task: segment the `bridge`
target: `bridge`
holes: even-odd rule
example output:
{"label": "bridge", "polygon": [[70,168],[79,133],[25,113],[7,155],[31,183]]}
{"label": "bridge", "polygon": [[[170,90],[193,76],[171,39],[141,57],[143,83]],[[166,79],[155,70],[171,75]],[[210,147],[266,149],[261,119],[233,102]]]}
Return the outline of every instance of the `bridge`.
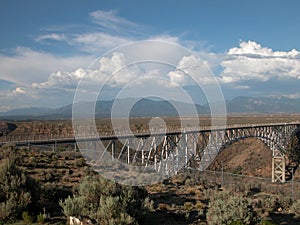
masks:
{"label": "bridge", "polygon": [[227,127],[226,129],[215,128],[195,130],[192,129],[169,132],[164,132],[158,131],[146,133],[140,133],[133,135],[121,134],[117,135],[91,136],[87,133],[85,136],[77,137],[50,138],[46,137],[32,138],[26,137],[8,140],[4,138],[1,145],[12,142],[19,146],[31,146],[52,145],[54,149],[58,144],[68,144],[75,143],[75,148],[79,147],[86,159],[90,157],[92,163],[96,163],[104,159],[108,154],[111,161],[119,160],[125,163],[134,165],[136,164],[153,169],[157,172],[167,174],[179,170],[182,165],[186,167],[196,167],[200,170],[205,170],[212,162],[218,154],[221,151],[227,146],[242,139],[253,137],[257,138],[266,144],[272,152],[272,182],[280,182],[282,183],[286,181],[286,170],[287,152],[289,145],[289,141],[292,134],[300,130],[300,123],[285,123],[283,124],[271,124],[247,125]]}

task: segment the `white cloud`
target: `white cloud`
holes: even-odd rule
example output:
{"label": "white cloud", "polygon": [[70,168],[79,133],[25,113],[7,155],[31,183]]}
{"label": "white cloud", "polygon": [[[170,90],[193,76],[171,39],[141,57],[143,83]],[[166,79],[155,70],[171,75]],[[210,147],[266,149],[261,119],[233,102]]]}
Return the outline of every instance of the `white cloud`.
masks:
{"label": "white cloud", "polygon": [[17,47],[13,53],[13,55],[8,56],[4,55],[0,55],[0,79],[6,80],[23,86],[31,86],[32,83],[38,83],[46,81],[51,73],[54,71],[62,70],[63,71],[71,71],[79,67],[88,66],[92,61],[93,57],[89,56],[60,57],[47,53],[34,51],[28,48],[22,47]]}
{"label": "white cloud", "polygon": [[26,92],[24,88],[22,87],[18,87],[12,90],[4,90],[0,91],[0,98],[16,97],[20,95],[22,95],[26,94]]}
{"label": "white cloud", "polygon": [[[81,91],[89,91],[87,92],[99,91],[99,88],[104,86],[107,88],[116,90],[128,87],[134,85],[134,88],[131,93],[135,93],[136,97],[143,94],[150,88],[157,90],[175,91],[174,88],[183,87],[189,85],[196,85],[196,82],[205,85],[212,82],[213,78],[206,61],[202,61],[192,55],[188,56],[183,56],[174,69],[171,67],[158,63],[146,63],[128,64],[129,62],[124,53],[118,52],[113,52],[110,56],[102,57],[89,69],[78,69],[71,72],[58,71],[54,73],[52,73],[46,82],[36,83],[33,84],[33,88],[40,89],[58,89],[74,91],[79,81],[81,82]],[[151,87],[149,86],[151,82]]]}
{"label": "white cloud", "polygon": [[32,86],[34,88],[58,88],[71,89],[75,89],[78,82],[83,75],[83,69],[80,68],[70,73],[69,72],[65,72],[59,71],[51,73],[47,81],[45,82],[37,83],[33,83]]}
{"label": "white cloud", "polygon": [[2,107],[3,111],[5,108],[9,109],[19,107],[27,107],[35,105],[37,106],[58,107],[72,102],[74,89],[75,89],[77,84],[73,77],[71,78],[66,75],[67,73],[60,74],[52,71],[76,71],[76,68],[87,67],[95,58],[91,56],[82,56],[62,57],[43,52],[34,51],[28,48],[19,47],[14,50],[13,55],[0,55],[0,80],[4,80],[7,82],[1,85],[6,85],[0,91],[1,104],[7,107]]}
{"label": "white cloud", "polygon": [[[87,90],[94,86],[100,87],[105,82],[111,86],[119,86],[125,84],[129,82],[137,76],[137,72],[136,67],[126,68],[126,61],[125,57],[123,53],[114,52],[110,58],[106,57],[101,57],[96,64],[92,66],[94,68],[85,69],[81,68],[77,69],[72,72],[59,71],[51,73],[51,74],[46,82],[36,83],[32,84],[34,88],[51,88],[75,90],[79,81],[81,80]],[[124,68],[119,72],[115,72],[121,69]]]}
{"label": "white cloud", "polygon": [[[300,84],[300,52],[294,49],[290,51],[275,51],[256,42],[252,41],[245,42],[241,41],[239,47],[233,47],[223,54],[206,52],[212,48],[205,42],[183,40],[180,36],[173,36],[166,33],[153,35],[143,31],[145,28],[118,15],[118,12],[113,10],[107,11],[98,10],[89,14],[93,23],[91,27],[85,27],[81,29],[55,27],[42,31],[48,33],[40,35],[35,38],[36,44],[43,44],[49,41],[58,41],[77,52],[76,56],[60,56],[24,47],[17,47],[11,55],[0,55],[0,78],[15,84],[8,90],[1,90],[0,95],[2,101],[7,98],[6,105],[10,101],[16,103],[16,98],[26,97],[28,101],[45,97],[53,98],[53,102],[58,102],[67,95],[69,99],[75,90],[79,81],[83,78],[85,90],[96,88],[105,83],[110,89],[117,89],[136,81],[135,88],[131,93],[142,92],[149,88],[151,82],[151,88],[162,89],[167,92],[176,92],[176,88],[195,84],[191,78],[203,85],[209,84],[215,81],[210,69],[212,67],[217,68],[217,78],[225,88],[251,92],[255,91],[259,94],[258,83],[270,81],[268,88],[272,87],[274,81],[279,88],[279,82],[287,80],[295,85]],[[108,56],[100,58],[95,66],[85,70],[95,58],[103,53],[120,45],[147,38],[151,40],[176,43],[197,50],[197,54],[204,60],[200,60],[192,55],[186,55],[178,61],[182,54],[177,48],[166,48],[162,45],[141,42],[137,44],[139,48],[131,52],[125,47],[120,49],[127,50],[125,55],[122,51],[112,53]],[[142,61],[152,57],[157,64],[145,66],[141,64],[126,66],[131,58]],[[150,81],[142,78],[153,78],[156,77],[167,78],[168,80],[154,79]],[[177,68],[164,68],[163,62],[171,62],[169,66]],[[292,96],[294,93],[285,93]]]}
{"label": "white cloud", "polygon": [[179,44],[180,42],[179,37],[175,36],[173,36],[166,34],[161,34],[159,35],[151,36],[150,35],[149,40],[161,41],[174,43]]}
{"label": "white cloud", "polygon": [[40,42],[46,40],[62,41],[66,40],[66,36],[64,34],[50,33],[51,34],[46,34],[37,36],[35,39],[35,41]]}
{"label": "white cloud", "polygon": [[[36,44],[45,44],[59,42],[62,49],[72,47],[72,51],[77,52],[76,56],[62,56],[41,51],[36,51],[26,47],[18,47],[9,55],[0,54],[0,80],[6,80],[14,84],[13,88],[1,92],[2,103],[19,105],[23,103],[32,101],[37,103],[43,101],[43,104],[52,104],[59,105],[64,98],[69,103],[79,81],[84,77],[83,81],[86,88],[93,87],[97,88],[101,84],[105,83],[111,88],[117,89],[133,81],[145,78],[149,77],[162,76],[161,70],[155,66],[151,69],[147,68],[141,68],[141,65],[131,65],[126,68],[127,60],[121,52],[116,52],[107,57],[102,57],[98,63],[98,67],[86,69],[94,60],[96,56],[103,54],[107,50],[112,49],[120,45],[149,37],[149,34],[144,34],[144,27],[119,16],[117,11],[102,11],[101,10],[90,13],[90,17],[94,23],[94,26],[77,29],[81,25],[75,25],[78,27],[60,27],[54,26],[43,30],[44,33],[34,38]],[[159,48],[153,48],[151,44],[145,45],[142,42],[139,50],[127,54],[137,55],[141,55],[141,60],[145,57],[144,53],[150,55],[154,52],[163,59],[170,56],[170,51]],[[150,39],[176,43],[179,45],[180,41],[178,37],[165,34],[159,34],[150,37]],[[140,90],[147,89],[147,83],[142,79]],[[167,83],[158,79],[157,84],[161,87]],[[179,53],[171,52],[172,57],[176,58]],[[121,68],[123,70],[112,75],[112,73]],[[18,95],[18,100],[14,98]],[[52,98],[52,102],[47,100]]]}
{"label": "white cloud", "polygon": [[119,17],[116,10],[108,10],[110,11],[96,10],[98,11],[91,12],[90,15],[94,22],[99,25],[108,29],[119,30],[122,26],[133,27],[138,27],[138,25],[137,24],[122,17]]}
{"label": "white cloud", "polygon": [[89,33],[79,34],[71,40],[69,41],[72,45],[76,46],[82,50],[82,51],[87,52],[91,54],[96,53],[100,54],[107,50],[108,50],[117,46],[123,44],[133,41],[132,39],[124,38],[119,36],[111,35],[107,33],[99,32],[95,32],[93,33]]}
{"label": "white cloud", "polygon": [[264,47],[257,43],[252,41],[246,42],[241,42],[239,47],[231,48],[228,52],[227,56],[221,63],[225,71],[222,72],[220,81],[225,83],[229,83],[247,81],[254,80],[262,82],[270,81],[268,80],[272,79],[282,80],[287,79],[300,79],[300,52],[294,49],[286,52],[282,51],[273,51],[272,49]]}
{"label": "white cloud", "polygon": [[26,93],[25,89],[21,87],[17,87],[14,91],[14,93],[19,94],[25,94]]}
{"label": "white cloud", "polygon": [[288,52],[282,51],[273,51],[271,48],[263,47],[259,44],[253,41],[248,40],[250,41],[246,42],[242,41],[240,43],[240,47],[235,47],[230,49],[228,52],[229,55],[242,55],[251,56],[251,55],[263,57],[272,57],[295,58],[300,57],[300,52],[294,49]]}
{"label": "white cloud", "polygon": [[137,37],[144,36],[143,27],[137,24],[122,17],[118,16],[118,12],[115,10],[104,11],[102,10],[99,10],[89,13],[91,20],[94,24],[91,23],[92,26],[79,26],[81,25],[74,26],[56,27],[58,26],[50,27],[43,30],[50,33],[48,33],[35,37],[35,41],[41,44],[47,44],[51,41],[61,41],[61,43],[68,45],[81,52],[92,54],[102,54],[106,51],[113,48],[125,43],[131,42],[138,39]]}
{"label": "white cloud", "polygon": [[171,85],[174,86],[183,86],[196,84],[195,81],[198,84],[205,85],[215,81],[212,72],[211,74],[209,63],[200,59],[193,55],[189,55],[191,56],[184,56],[178,63],[176,70],[169,72],[168,75],[171,81]]}

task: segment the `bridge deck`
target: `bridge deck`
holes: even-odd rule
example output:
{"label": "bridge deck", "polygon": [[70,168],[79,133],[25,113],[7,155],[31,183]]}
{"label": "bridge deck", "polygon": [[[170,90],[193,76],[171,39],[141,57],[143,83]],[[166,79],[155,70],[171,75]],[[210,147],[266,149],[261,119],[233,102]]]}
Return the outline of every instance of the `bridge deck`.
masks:
{"label": "bridge deck", "polygon": [[[30,136],[14,138],[12,137],[8,140],[2,139],[2,144],[0,141],[0,146],[12,142],[18,146],[45,145],[53,145],[55,150],[57,144],[68,144],[75,143],[75,148],[77,146],[90,154],[97,155],[96,160],[102,160],[104,154],[109,153],[106,155],[113,160],[122,158],[128,164],[139,162],[146,167],[154,166],[155,170],[168,173],[172,170],[177,171],[177,167],[181,161],[186,165],[193,159],[197,164],[200,170],[207,168],[217,155],[222,148],[227,145],[247,137],[256,137],[263,141],[272,151],[272,182],[285,182],[286,160],[285,156],[289,138],[294,131],[299,128],[300,123],[271,123],[273,124],[237,125],[225,128],[219,127],[203,127],[200,129],[193,129],[193,128],[175,131],[170,131],[164,132],[161,130],[155,130],[150,132],[133,134],[126,134],[102,135],[85,133],[85,136],[76,136],[52,138],[46,136],[30,137]],[[105,142],[105,146],[101,145],[98,147],[99,141]]]}
{"label": "bridge deck", "polygon": [[202,127],[199,129],[192,129],[194,128],[163,132],[159,130],[151,132],[147,132],[131,134],[116,134],[112,135],[104,134],[100,134],[99,136],[86,134],[88,135],[80,137],[71,136],[65,137],[67,136],[52,138],[48,136],[29,136],[19,137],[21,136],[16,137],[12,136],[6,137],[1,137],[0,142],[0,146],[4,145],[8,143],[14,143],[18,146],[36,145],[59,144],[63,144],[79,142],[93,141],[102,140],[100,141],[109,140],[123,139],[138,138],[147,138],[151,136],[170,136],[184,134],[189,134],[204,133],[222,131],[228,130],[245,129],[267,127],[279,127],[293,125],[300,126],[300,123],[294,122],[290,123],[283,123],[261,124],[257,124],[235,125],[228,127],[224,128],[216,127]]}

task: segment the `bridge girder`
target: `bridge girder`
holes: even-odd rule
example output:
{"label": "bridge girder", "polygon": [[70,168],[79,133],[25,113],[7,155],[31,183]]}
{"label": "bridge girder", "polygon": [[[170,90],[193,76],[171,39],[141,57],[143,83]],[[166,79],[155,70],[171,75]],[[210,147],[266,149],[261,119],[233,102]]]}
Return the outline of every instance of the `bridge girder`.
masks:
{"label": "bridge girder", "polygon": [[[144,136],[132,138],[128,137],[123,138],[119,137],[122,141],[123,145],[117,158],[120,159],[122,155],[127,155],[126,163],[131,164],[139,163],[147,167],[153,167],[156,171],[167,175],[181,168],[181,166],[196,166],[194,165],[188,165],[196,162],[197,166],[200,170],[205,170],[211,163],[223,148],[242,139],[253,137],[263,141],[269,147],[272,152],[272,182],[286,182],[285,172],[286,162],[286,151],[289,138],[292,132],[299,126],[295,124],[291,125],[263,126],[254,126],[222,129],[195,131],[188,131],[170,134],[156,135],[150,137]],[[105,151],[109,152],[114,157],[115,150],[109,151],[107,147]]]}
{"label": "bridge girder", "polygon": [[[96,163],[104,159],[105,161],[109,157],[112,161],[116,159],[128,164],[137,164],[142,165],[146,168],[151,168],[157,172],[168,175],[174,173],[184,166],[196,166],[201,170],[205,170],[224,147],[242,139],[253,137],[257,138],[264,142],[272,151],[272,182],[285,182],[286,152],[288,144],[289,138],[294,130],[298,128],[300,124],[287,124],[265,125],[234,127],[223,129],[189,130],[177,132],[149,134],[138,134],[134,136],[125,135],[106,137],[87,137],[56,140],[29,140],[28,138],[21,142],[16,140],[17,145],[32,145],[55,143],[55,145],[59,143],[74,143],[76,142],[85,157],[91,159],[91,163]],[[103,142],[105,146],[103,149]],[[188,165],[193,163],[195,165]]]}

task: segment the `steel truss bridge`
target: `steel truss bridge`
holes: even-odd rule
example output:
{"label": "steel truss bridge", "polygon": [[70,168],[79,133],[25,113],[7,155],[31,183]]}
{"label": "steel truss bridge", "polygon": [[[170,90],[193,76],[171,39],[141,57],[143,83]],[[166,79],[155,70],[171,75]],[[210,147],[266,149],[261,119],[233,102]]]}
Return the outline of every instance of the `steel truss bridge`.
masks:
{"label": "steel truss bridge", "polygon": [[[33,140],[28,137],[22,139],[16,140],[3,141],[1,145],[12,142],[19,146],[31,146],[52,145],[54,151],[58,144],[75,144],[75,148],[79,147],[84,156],[93,154],[93,161],[102,160],[105,155],[109,154],[111,160],[119,160],[124,163],[152,168],[157,172],[169,173],[169,170],[178,170],[181,162],[187,167],[191,166],[200,170],[206,169],[223,149],[227,146],[242,139],[253,137],[257,138],[266,144],[272,152],[272,182],[280,182],[282,183],[286,181],[286,163],[287,159],[286,152],[288,149],[290,137],[300,129],[300,123],[286,123],[284,124],[275,124],[247,125],[228,127],[224,129],[215,128],[211,129],[189,130],[163,133],[161,132],[147,133],[131,135],[119,135],[92,137],[88,135],[75,138],[75,137],[50,139],[45,137]],[[101,151],[98,145],[102,146]]]}

